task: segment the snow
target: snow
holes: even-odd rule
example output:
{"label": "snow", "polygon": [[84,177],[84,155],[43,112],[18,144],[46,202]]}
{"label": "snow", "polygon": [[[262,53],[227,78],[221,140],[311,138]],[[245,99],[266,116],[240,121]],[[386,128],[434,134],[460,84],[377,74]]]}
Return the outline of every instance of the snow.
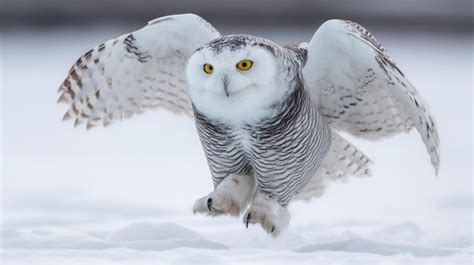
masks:
{"label": "snow", "polygon": [[[260,227],[252,226],[246,229],[241,219],[193,215],[191,208],[195,200],[211,191],[212,185],[207,166],[193,123],[190,119],[160,110],[142,115],[106,128],[99,128],[88,132],[59,121],[67,106],[54,104],[58,96],[56,90],[70,66],[78,56],[94,45],[127,31],[119,28],[78,29],[35,31],[22,30],[5,32],[2,36],[2,158],[1,201],[2,205],[1,246],[1,264],[225,264],[472,264],[473,251],[472,140],[472,45],[470,37],[442,34],[401,33],[374,29],[373,33],[385,46],[430,105],[438,123],[441,140],[441,169],[436,178],[420,137],[413,133],[375,142],[354,139],[354,143],[375,162],[374,177],[332,184],[322,198],[307,202],[296,202],[290,205],[291,219],[290,229],[275,239],[265,234]],[[260,29],[238,30],[228,28],[223,33],[245,32],[265,36],[281,43],[310,39],[313,28]]]}

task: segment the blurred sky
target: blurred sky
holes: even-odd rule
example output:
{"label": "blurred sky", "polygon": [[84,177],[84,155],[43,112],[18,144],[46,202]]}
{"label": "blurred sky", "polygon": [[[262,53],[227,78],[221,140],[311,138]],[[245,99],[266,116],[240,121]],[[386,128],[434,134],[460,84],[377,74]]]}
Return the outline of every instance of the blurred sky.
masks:
{"label": "blurred sky", "polygon": [[460,31],[472,30],[472,0],[385,0],[340,0],[336,1],[324,0],[261,0],[217,1],[205,0],[197,1],[185,0],[181,1],[167,0],[137,0],[133,1],[123,0],[44,0],[40,1],[32,0],[0,0],[0,29],[10,28],[16,25],[29,26],[45,26],[50,27],[105,23],[115,24],[125,22],[132,25],[141,25],[145,21],[161,16],[169,14],[191,12],[196,13],[204,17],[212,23],[239,25],[245,24],[258,25],[282,25],[319,23],[323,20],[334,18],[342,18],[355,20],[362,24],[381,24],[392,27],[428,28],[433,30],[442,28],[454,31]]}

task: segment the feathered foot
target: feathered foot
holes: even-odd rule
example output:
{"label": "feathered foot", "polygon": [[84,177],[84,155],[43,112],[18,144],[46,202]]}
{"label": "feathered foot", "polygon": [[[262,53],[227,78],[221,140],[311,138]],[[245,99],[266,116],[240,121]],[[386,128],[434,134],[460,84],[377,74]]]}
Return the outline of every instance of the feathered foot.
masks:
{"label": "feathered foot", "polygon": [[259,223],[265,231],[273,236],[279,235],[289,224],[290,215],[286,207],[281,206],[277,201],[272,198],[270,194],[262,193],[264,192],[257,191],[254,199],[250,207],[244,215],[244,224],[248,227],[249,222],[251,224]]}
{"label": "feathered foot", "polygon": [[247,207],[255,191],[255,180],[252,176],[236,175],[230,175],[222,181],[215,190],[208,195],[197,200],[194,204],[193,209],[194,213],[204,213],[213,216],[227,214],[234,216],[239,216],[242,211]]}

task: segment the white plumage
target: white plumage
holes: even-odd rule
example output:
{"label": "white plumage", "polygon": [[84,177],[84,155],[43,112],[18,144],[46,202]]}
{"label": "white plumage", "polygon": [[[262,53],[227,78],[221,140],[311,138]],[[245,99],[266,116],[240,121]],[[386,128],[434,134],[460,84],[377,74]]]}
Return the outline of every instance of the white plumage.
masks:
{"label": "white plumage", "polygon": [[[59,88],[61,95],[58,101],[71,104],[63,119],[75,119],[75,126],[84,123],[88,129],[100,124],[107,125],[117,120],[158,107],[193,116],[196,111],[215,121],[240,129],[243,125],[256,126],[263,118],[274,115],[275,107],[287,98],[295,85],[302,80],[304,92],[310,96],[312,103],[332,132],[330,148],[316,172],[300,191],[291,195],[298,199],[307,199],[322,195],[326,186],[333,180],[346,180],[350,176],[367,176],[371,174],[370,166],[372,162],[360,151],[336,132],[343,131],[362,138],[377,139],[416,128],[422,137],[431,158],[431,162],[437,171],[439,166],[439,141],[435,124],[427,105],[384,49],[367,30],[352,21],[332,20],[325,23],[318,29],[309,43],[302,43],[296,47],[281,47],[270,41],[250,36],[223,37],[208,23],[198,16],[190,14],[163,17],[151,21],[142,29],[106,42],[84,54],[72,67],[66,79]],[[269,233],[278,234],[288,223],[289,213],[270,194],[264,193],[259,179],[250,180],[240,174],[229,172],[230,176],[220,183],[216,183],[216,190],[195,203],[194,210],[214,215],[227,213],[238,215],[250,204],[244,219],[245,223],[260,223]],[[243,132],[236,132],[239,143],[245,150],[253,148],[251,136]],[[251,58],[254,62],[251,71],[237,71],[234,64],[243,58]],[[215,74],[204,73],[202,68],[205,63],[214,64]],[[245,39],[245,45],[239,42],[239,38]],[[216,140],[216,146],[223,143]]]}
{"label": "white plumage", "polygon": [[307,83],[319,105],[320,110],[334,129],[345,131],[361,138],[376,139],[402,132],[408,132],[413,126],[417,128],[428,150],[433,165],[437,171],[439,166],[438,137],[435,124],[427,105],[410,82],[405,77],[384,49],[369,32],[359,25],[350,21],[330,20],[322,25],[317,31],[308,45],[308,60],[303,70],[303,74]]}
{"label": "white plumage", "polygon": [[80,57],[70,70],[69,75],[58,90],[63,92],[58,101],[70,103],[71,107],[65,115],[65,119],[74,118],[76,125],[86,122],[89,129],[102,122],[105,126],[116,120],[122,119],[155,107],[163,107],[176,112],[192,115],[192,110],[187,91],[185,72],[187,61],[194,52],[196,48],[215,38],[220,37],[219,33],[200,17],[192,15],[179,15],[159,18],[149,22],[147,26],[130,34],[126,34],[97,46]]}

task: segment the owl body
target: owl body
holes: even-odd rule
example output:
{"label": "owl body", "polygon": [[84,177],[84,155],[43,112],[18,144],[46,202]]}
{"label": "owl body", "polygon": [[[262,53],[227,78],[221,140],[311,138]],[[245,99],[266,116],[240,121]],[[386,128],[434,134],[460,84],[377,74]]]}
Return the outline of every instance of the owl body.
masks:
{"label": "owl body", "polygon": [[330,147],[331,139],[330,129],[320,116],[315,105],[306,90],[302,81],[298,80],[290,94],[279,103],[270,106],[269,116],[253,122],[244,122],[240,124],[231,124],[215,119],[208,118],[195,107],[195,119],[198,133],[206,155],[213,179],[215,188],[226,178],[230,175],[243,175],[250,178],[255,177],[258,189],[278,201],[282,206],[286,206],[297,193],[301,192],[315,174]]}

